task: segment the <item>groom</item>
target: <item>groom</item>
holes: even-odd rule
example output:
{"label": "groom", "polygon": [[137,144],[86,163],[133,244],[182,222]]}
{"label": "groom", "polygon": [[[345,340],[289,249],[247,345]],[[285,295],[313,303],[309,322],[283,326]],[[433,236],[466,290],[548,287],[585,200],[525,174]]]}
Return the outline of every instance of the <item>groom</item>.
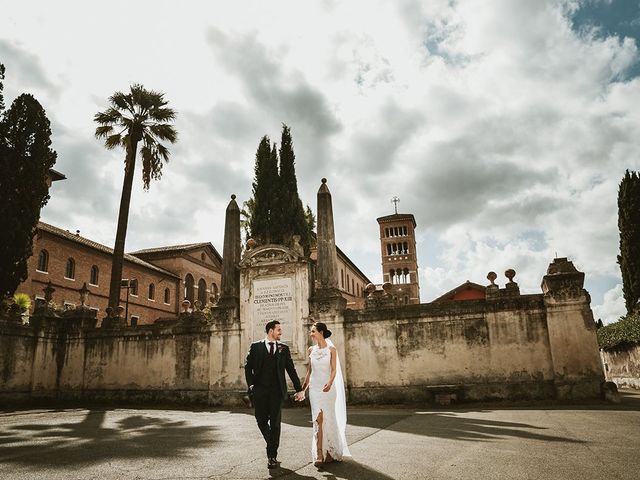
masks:
{"label": "groom", "polygon": [[268,469],[274,468],[278,466],[277,457],[281,427],[281,412],[283,400],[287,397],[287,385],[284,373],[285,368],[293,383],[296,393],[294,397],[296,401],[303,401],[305,397],[288,346],[280,342],[282,331],[280,323],[274,320],[266,324],[266,339],[251,344],[246,360],[245,369],[245,376],[248,387],[249,395],[255,408],[255,417],[259,428],[267,444]]}

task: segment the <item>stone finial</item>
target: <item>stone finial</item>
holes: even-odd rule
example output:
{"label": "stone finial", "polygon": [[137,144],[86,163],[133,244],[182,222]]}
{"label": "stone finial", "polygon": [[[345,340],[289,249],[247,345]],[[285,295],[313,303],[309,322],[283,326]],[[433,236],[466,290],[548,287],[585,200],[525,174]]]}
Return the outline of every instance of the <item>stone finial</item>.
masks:
{"label": "stone finial", "polygon": [[112,318],[114,313],[114,311],[113,307],[107,307],[105,311],[106,311],[107,317],[108,318]]}
{"label": "stone finial", "polygon": [[376,290],[376,286],[372,283],[368,283],[365,288],[365,292],[367,293],[367,296],[372,295]]}
{"label": "stone finial", "polygon": [[385,294],[391,294],[392,289],[393,287],[392,283],[388,282],[384,282],[386,283],[383,283],[382,288]]}
{"label": "stone finial", "polygon": [[81,289],[79,289],[80,301],[80,307],[83,308],[88,308],[87,306],[87,302],[90,290],[87,288],[87,284],[85,281]]}
{"label": "stone finial", "polygon": [[322,178],[322,183],[317,194],[317,278],[321,289],[338,289],[338,272],[332,205],[332,197],[326,182],[326,178]]}
{"label": "stone finial", "polygon": [[514,276],[515,278],[516,273],[514,269],[507,269],[505,272],[505,276],[508,278],[509,282],[510,283],[514,283],[513,280]]}
{"label": "stone finial", "polygon": [[252,238],[248,238],[250,239],[247,239],[246,244],[247,250],[250,250],[255,248],[258,244],[256,240]]}
{"label": "stone finial", "polygon": [[294,234],[292,237],[292,250],[300,257],[304,257],[304,249],[300,243],[301,237],[300,235]]}
{"label": "stone finial", "polygon": [[194,303],[195,310],[197,311],[201,311],[202,306],[202,302],[200,300],[196,300]]}
{"label": "stone finial", "polygon": [[52,301],[55,290],[52,285],[52,281],[49,281],[43,290],[45,296],[44,297],[45,302],[48,304]]}
{"label": "stone finial", "polygon": [[221,294],[220,303],[238,304],[240,291],[240,275],[239,264],[241,257],[240,211],[240,210],[233,194],[226,210],[225,219],[225,225],[223,251],[223,260],[221,286]]}
{"label": "stone finial", "polygon": [[125,307],[124,307],[120,305],[116,307],[116,313],[118,317],[122,317],[122,316],[125,311]]}
{"label": "stone finial", "polygon": [[181,302],[182,312],[183,313],[189,313],[189,310],[191,303],[189,300],[186,299]]}
{"label": "stone finial", "polygon": [[496,278],[497,280],[497,275],[495,272],[491,271],[487,274],[487,276],[486,278],[490,281],[490,285],[496,285],[495,282]]}

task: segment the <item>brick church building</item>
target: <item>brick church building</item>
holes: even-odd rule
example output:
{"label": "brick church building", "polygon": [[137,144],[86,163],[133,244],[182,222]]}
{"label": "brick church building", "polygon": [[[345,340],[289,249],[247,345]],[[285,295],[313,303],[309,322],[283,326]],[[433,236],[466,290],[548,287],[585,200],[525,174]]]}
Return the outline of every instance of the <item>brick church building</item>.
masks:
{"label": "brick church building", "polygon": [[[121,291],[121,305],[126,306],[131,325],[152,323],[158,318],[175,316],[178,312],[183,299],[200,300],[205,305],[212,297],[217,298],[220,284],[222,257],[211,243],[206,242],[142,250],[124,255],[123,279],[128,281]],[[33,254],[28,261],[28,278],[18,288],[17,292],[29,294],[35,305],[44,299],[43,290],[49,281],[55,290],[53,300],[60,308],[74,308],[79,302],[79,290],[86,283],[89,292],[88,305],[97,311],[98,320],[103,318],[108,302],[112,249],[82,236],[79,231],[73,233],[39,221],[33,245]]]}

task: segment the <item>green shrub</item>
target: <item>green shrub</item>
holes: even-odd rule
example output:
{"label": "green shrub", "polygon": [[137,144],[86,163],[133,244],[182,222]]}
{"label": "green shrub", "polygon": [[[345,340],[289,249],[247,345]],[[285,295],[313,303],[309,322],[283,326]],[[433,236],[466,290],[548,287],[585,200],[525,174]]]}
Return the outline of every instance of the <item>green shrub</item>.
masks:
{"label": "green shrub", "polygon": [[638,311],[621,318],[616,322],[605,326],[597,330],[597,335],[599,346],[604,349],[612,349],[619,345],[627,345],[640,344],[640,312]]}
{"label": "green shrub", "polygon": [[13,297],[15,305],[16,305],[21,313],[25,313],[30,309],[31,305],[31,300],[28,294],[21,293],[16,293]]}

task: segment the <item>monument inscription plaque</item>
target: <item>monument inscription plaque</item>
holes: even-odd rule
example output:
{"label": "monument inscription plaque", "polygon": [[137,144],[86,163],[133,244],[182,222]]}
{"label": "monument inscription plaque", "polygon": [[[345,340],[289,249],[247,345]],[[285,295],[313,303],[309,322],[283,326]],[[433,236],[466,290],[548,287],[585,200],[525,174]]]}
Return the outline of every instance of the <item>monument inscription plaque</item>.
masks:
{"label": "monument inscription plaque", "polygon": [[269,321],[276,320],[282,324],[283,332],[283,340],[290,338],[293,324],[294,325],[294,313],[293,285],[292,278],[288,277],[272,277],[263,279],[257,278],[253,280],[253,291],[251,296],[253,325],[254,329],[254,338],[258,338],[259,334],[264,334],[264,327]]}

